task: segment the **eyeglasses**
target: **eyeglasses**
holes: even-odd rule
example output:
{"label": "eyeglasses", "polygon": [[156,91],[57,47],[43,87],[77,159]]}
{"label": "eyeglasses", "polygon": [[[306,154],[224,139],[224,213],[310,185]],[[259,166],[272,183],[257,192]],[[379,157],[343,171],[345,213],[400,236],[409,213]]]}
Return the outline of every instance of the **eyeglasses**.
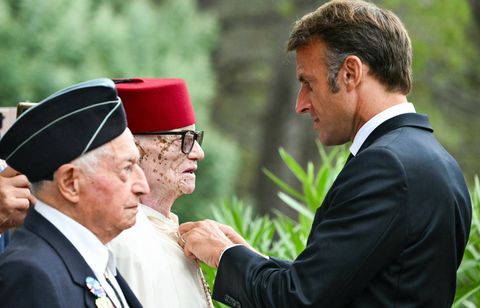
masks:
{"label": "eyeglasses", "polygon": [[143,135],[181,135],[181,149],[183,153],[188,155],[192,150],[195,142],[196,140],[200,146],[201,145],[204,137],[204,131],[200,131],[196,132],[191,130],[184,130],[182,131],[160,132],[150,132],[136,133],[134,134]]}

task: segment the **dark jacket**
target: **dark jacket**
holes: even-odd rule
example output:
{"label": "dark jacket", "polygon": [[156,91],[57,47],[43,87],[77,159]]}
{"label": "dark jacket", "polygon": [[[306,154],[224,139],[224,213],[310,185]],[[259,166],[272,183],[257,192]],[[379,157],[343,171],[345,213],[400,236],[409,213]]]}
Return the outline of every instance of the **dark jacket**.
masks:
{"label": "dark jacket", "polygon": [[471,219],[471,206],[469,194],[461,171],[456,162],[435,138],[427,117],[419,114],[403,114],[385,122],[375,129],[362,146],[356,156],[349,160],[335,181],[316,213],[305,250],[292,262],[263,258],[240,246],[227,250],[221,259],[214,287],[214,298],[232,306],[245,307],[450,307],[453,301],[456,287],[456,271],[461,261],[469,234]]}
{"label": "dark jacket", "polygon": [[[96,297],[88,290],[85,280],[88,276],[95,277],[94,273],[73,245],[49,222],[35,210],[30,210],[26,218],[24,225],[15,232],[11,242],[4,253],[0,255],[0,307],[10,308],[36,308],[45,307],[52,308],[61,307],[65,308],[80,307],[96,307],[95,302]],[[116,279],[122,290],[130,307],[142,307],[139,302],[119,273],[117,273]]]}

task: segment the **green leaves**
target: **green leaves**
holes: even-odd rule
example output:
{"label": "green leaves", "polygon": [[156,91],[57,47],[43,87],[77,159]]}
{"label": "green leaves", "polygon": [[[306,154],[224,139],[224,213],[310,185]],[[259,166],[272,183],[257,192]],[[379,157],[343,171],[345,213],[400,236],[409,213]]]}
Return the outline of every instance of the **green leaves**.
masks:
{"label": "green leaves", "polygon": [[279,198],[283,201],[289,206],[300,214],[313,221],[314,215],[314,213],[308,208],[304,205],[292,198],[288,195],[282,192],[278,193]]}
{"label": "green leaves", "polygon": [[212,207],[213,217],[217,221],[230,226],[260,252],[265,254],[269,254],[272,240],[274,233],[274,229],[273,222],[266,216],[260,216],[254,214],[252,206],[245,205],[234,196],[230,201],[224,201],[222,207]]}
{"label": "green leaves", "polygon": [[333,182],[345,163],[347,155],[345,148],[341,147],[334,148],[328,154],[325,150],[319,143],[316,143],[322,160],[322,164],[316,172],[313,162],[309,162],[305,171],[294,158],[282,148],[279,149],[279,154],[289,170],[293,173],[300,183],[302,187],[302,191],[298,191],[266,169],[261,169],[285,194],[279,195],[280,199],[295,210],[308,217],[305,213],[303,208],[298,206],[298,203],[294,203],[291,199],[292,198],[298,201],[305,207],[309,209],[313,214],[320,205]]}
{"label": "green leaves", "polygon": [[463,260],[457,274],[457,290],[455,300],[453,307],[477,307],[480,303],[480,182],[478,176],[476,176],[474,182],[474,186],[471,192],[473,212],[472,213],[472,222],[468,244],[466,248]]}

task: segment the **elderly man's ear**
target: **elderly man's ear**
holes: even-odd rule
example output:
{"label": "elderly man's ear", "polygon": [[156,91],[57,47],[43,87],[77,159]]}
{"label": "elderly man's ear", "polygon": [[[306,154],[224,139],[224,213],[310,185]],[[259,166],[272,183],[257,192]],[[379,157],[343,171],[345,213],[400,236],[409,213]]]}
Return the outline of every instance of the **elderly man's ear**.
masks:
{"label": "elderly man's ear", "polygon": [[80,177],[83,175],[78,167],[72,164],[64,164],[58,168],[56,172],[55,179],[59,192],[64,198],[73,203],[78,203],[79,199],[80,189]]}

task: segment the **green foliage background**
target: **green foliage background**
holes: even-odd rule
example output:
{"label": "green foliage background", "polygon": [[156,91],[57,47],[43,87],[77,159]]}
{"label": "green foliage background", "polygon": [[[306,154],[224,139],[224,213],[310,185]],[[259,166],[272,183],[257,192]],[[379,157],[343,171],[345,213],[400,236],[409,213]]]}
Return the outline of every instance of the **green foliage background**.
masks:
{"label": "green foliage background", "polygon": [[197,128],[206,131],[204,146],[206,158],[199,166],[198,176],[202,178],[197,185],[195,197],[186,197],[178,200],[174,209],[180,212],[181,216],[193,217],[202,215],[195,207],[202,208],[199,204],[208,204],[231,193],[238,163],[238,157],[235,144],[226,139],[210,121],[211,102],[216,82],[210,59],[217,37],[217,25],[214,17],[206,13],[199,13],[195,0],[167,0],[159,2],[141,0],[131,1],[84,0],[78,1],[50,0],[0,0],[0,93],[0,106],[14,106],[20,101],[38,101],[66,86],[86,80],[101,77],[178,77],[186,80],[197,116]]}

